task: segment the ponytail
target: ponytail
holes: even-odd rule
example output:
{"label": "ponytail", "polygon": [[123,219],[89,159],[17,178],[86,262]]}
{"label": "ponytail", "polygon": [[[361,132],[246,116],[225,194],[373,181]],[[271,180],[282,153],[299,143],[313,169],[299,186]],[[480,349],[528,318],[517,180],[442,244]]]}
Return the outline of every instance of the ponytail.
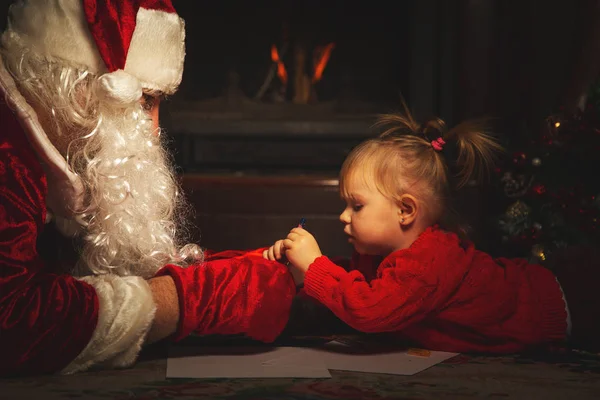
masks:
{"label": "ponytail", "polygon": [[488,132],[485,120],[466,121],[448,130],[445,122],[439,118],[431,118],[421,123],[417,122],[403,102],[405,112],[399,113],[379,115],[374,125],[381,132],[377,138],[370,140],[358,148],[355,154],[351,154],[342,172],[349,170],[352,165],[356,165],[369,154],[368,158],[375,158],[380,191],[393,198],[408,192],[413,192],[423,198],[423,203],[429,211],[430,223],[437,223],[446,212],[448,197],[452,191],[463,187],[471,181],[475,180],[480,181],[493,166],[497,153],[503,149]]}
{"label": "ponytail", "polygon": [[493,166],[496,161],[498,153],[503,150],[501,145],[487,132],[487,120],[470,120],[461,123],[446,133],[444,136],[445,141],[454,145],[455,149],[452,159],[448,161],[456,166],[457,179],[455,189],[459,189],[463,187],[470,181],[474,180],[480,182]]}

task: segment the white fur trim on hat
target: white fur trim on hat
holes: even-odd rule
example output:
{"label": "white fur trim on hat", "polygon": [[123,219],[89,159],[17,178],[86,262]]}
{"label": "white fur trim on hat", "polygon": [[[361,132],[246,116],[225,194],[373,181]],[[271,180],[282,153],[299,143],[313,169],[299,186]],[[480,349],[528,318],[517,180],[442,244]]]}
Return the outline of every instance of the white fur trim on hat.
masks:
{"label": "white fur trim on hat", "polygon": [[185,23],[177,14],[140,8],[137,15],[135,28],[126,60],[125,71],[138,78],[144,88],[159,90],[169,94],[174,93],[181,82],[185,55]]}
{"label": "white fur trim on hat", "polygon": [[95,74],[101,74],[108,71],[96,47],[95,42],[88,28],[85,18],[81,0],[21,0],[10,6],[9,13],[8,26],[3,35],[17,36],[25,48],[51,61],[61,60],[66,61],[79,68],[84,68]]}
{"label": "white fur trim on hat", "polygon": [[[10,6],[8,27],[1,37],[17,38],[23,47],[51,61],[61,60],[72,66],[84,69],[98,75],[108,72],[88,27],[82,5],[82,0],[21,0]],[[157,90],[170,94],[174,93],[181,82],[185,52],[185,23],[177,14],[164,11],[145,9],[140,7],[136,16],[136,25],[131,41],[124,70],[138,79],[145,89]]]}

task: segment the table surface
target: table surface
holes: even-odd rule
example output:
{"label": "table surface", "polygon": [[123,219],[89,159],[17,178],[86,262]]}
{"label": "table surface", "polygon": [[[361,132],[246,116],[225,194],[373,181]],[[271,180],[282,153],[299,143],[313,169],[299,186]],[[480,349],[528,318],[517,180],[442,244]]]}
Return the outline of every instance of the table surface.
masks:
{"label": "table surface", "polygon": [[331,371],[332,379],[269,378],[265,379],[166,379],[167,348],[165,343],[145,348],[134,368],[119,370],[96,370],[69,376],[47,376],[0,379],[0,399],[63,399],[70,398],[95,399],[275,399],[279,400],[296,399],[324,400],[337,399],[406,399],[439,398],[466,399],[488,397],[563,399],[600,399],[600,356],[576,351],[565,351],[526,356],[522,355],[493,356],[489,355],[460,355],[412,376],[401,376],[340,371]]}

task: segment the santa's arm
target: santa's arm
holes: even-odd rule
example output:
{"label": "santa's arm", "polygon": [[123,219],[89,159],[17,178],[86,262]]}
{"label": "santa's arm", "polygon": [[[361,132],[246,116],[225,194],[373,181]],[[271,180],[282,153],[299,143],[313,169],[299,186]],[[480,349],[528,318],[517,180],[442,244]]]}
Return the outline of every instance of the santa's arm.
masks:
{"label": "santa's arm", "polygon": [[153,322],[156,309],[152,291],[147,281],[139,277],[120,277],[113,275],[98,276],[82,278],[82,280],[93,287],[98,299],[98,314],[96,326],[86,347],[61,372],[66,374],[82,371],[97,365],[107,368],[118,368],[131,366],[135,362]]}
{"label": "santa's arm", "polygon": [[[11,277],[5,276],[0,285],[1,298],[0,327],[0,376],[20,374],[32,374],[57,372],[70,373],[84,370],[94,365],[101,364],[106,367],[122,367],[131,365],[135,360],[151,325],[155,307],[148,283],[137,277],[122,278],[114,276],[92,277],[79,281],[71,277],[51,274],[25,272]],[[19,284],[20,279],[27,281]]]}
{"label": "santa's arm", "polygon": [[170,276],[154,277],[148,281],[151,289],[156,308],[156,310],[150,330],[146,339],[146,343],[153,343],[173,335],[176,331],[179,320],[179,307],[178,294],[173,280]]}
{"label": "santa's arm", "polygon": [[271,342],[279,336],[285,327],[289,317],[292,300],[296,292],[295,284],[287,268],[280,263],[263,259],[260,253],[248,253],[244,255],[222,259],[213,259],[185,269],[170,264],[159,271],[158,276],[168,276],[172,278],[177,289],[179,304],[179,322],[173,340],[179,340],[193,332],[204,335],[217,334],[244,334],[249,337],[264,342]]}
{"label": "santa's arm", "polygon": [[[0,282],[0,356],[0,376],[23,374],[34,374],[55,372],[63,368],[81,352],[88,342],[96,326],[98,307],[98,303],[94,290],[86,284],[77,282],[73,278],[41,273],[31,273],[3,260],[0,264],[1,277]],[[7,254],[2,251],[2,259]]]}
{"label": "santa's arm", "polygon": [[1,223],[0,236],[13,239],[0,243],[0,355],[0,376],[59,372],[70,373],[80,371],[98,364],[108,367],[124,367],[133,363],[151,326],[155,310],[152,292],[148,283],[139,277],[119,277],[111,275],[84,278],[80,281],[68,275],[59,275],[43,272],[44,267],[35,263],[25,266],[21,256],[15,253],[27,254],[28,229],[8,228],[5,219]]}
{"label": "santa's arm", "polygon": [[[53,269],[44,263],[36,249],[37,238],[44,226],[46,183],[38,162],[24,137],[18,134],[17,126],[8,127],[0,139],[0,376],[58,372],[72,372],[85,369],[95,364],[122,366],[132,363],[151,324],[155,309],[150,286],[140,278],[121,278],[113,276],[92,277],[79,280],[67,275],[48,273]],[[4,123],[10,122],[7,110],[0,105],[0,116]]]}
{"label": "santa's arm", "polygon": [[133,363],[144,341],[155,341],[175,333],[174,338],[181,338],[193,331],[203,334],[216,333],[244,333],[258,340],[271,341],[282,331],[287,321],[295,287],[287,269],[279,263],[265,261],[260,257],[247,257],[216,260],[188,268],[169,266],[162,270],[160,276],[147,282],[137,277],[122,278],[111,275],[76,279],[70,276],[47,273],[53,269],[43,263],[36,250],[37,238],[44,225],[46,183],[38,162],[23,136],[16,135],[11,137],[4,135],[0,139],[5,145],[0,147],[0,355],[0,375],[81,371],[94,365],[111,366],[126,366]]}

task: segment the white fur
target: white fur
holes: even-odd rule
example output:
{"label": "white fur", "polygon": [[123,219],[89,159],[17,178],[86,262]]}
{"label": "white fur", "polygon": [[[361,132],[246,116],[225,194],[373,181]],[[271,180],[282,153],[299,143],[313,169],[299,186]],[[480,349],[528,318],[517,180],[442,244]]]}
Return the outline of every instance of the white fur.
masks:
{"label": "white fur", "polygon": [[[108,72],[89,30],[82,7],[82,0],[22,0],[17,2],[10,8],[8,28],[2,36],[2,40],[18,40],[22,46],[50,61],[63,61],[74,67],[87,70],[97,75]],[[136,23],[129,49],[124,70],[138,79],[144,88],[163,91],[168,94],[174,93],[181,81],[185,54],[185,23],[177,14],[140,8],[136,17]]]}
{"label": "white fur", "polygon": [[159,11],[140,8],[136,20],[136,28],[133,34],[124,70],[139,79],[143,86],[152,89],[160,90],[168,94],[173,94],[181,82],[183,70],[183,63],[185,55],[185,30],[184,21],[178,15]]}
{"label": "white fur", "polygon": [[559,288],[561,292],[563,300],[565,304],[565,308],[567,316],[567,338],[571,337],[572,325],[570,310],[566,299],[565,294],[561,285],[557,278],[556,280],[559,286]]}
{"label": "white fur", "polygon": [[123,70],[118,70],[113,72],[102,75],[98,79],[97,93],[100,99],[123,105],[128,105],[139,101],[142,96],[142,87],[138,79],[137,79]]}
{"label": "white fur", "polygon": [[93,286],[97,294],[99,302],[98,322],[90,341],[83,351],[61,372],[65,374],[70,374],[86,370],[93,366],[100,366],[108,368],[121,368],[131,366],[137,358],[153,320],[156,309],[150,287],[144,279],[137,277],[119,277],[115,275],[106,275],[97,277],[87,277],[80,279]]}
{"label": "white fur", "polygon": [[[185,233],[185,201],[179,194],[178,185],[164,149],[149,117],[138,101],[125,106],[98,100],[98,78],[86,71],[78,70],[60,63],[49,62],[22,48],[19,41],[5,40],[2,56],[8,71],[14,76],[20,91],[44,116],[45,128],[51,140],[41,151],[57,152],[52,143],[61,143],[62,155],[67,157],[68,164],[81,180],[85,195],[81,211],[64,216],[68,219],[76,219],[85,229],[82,233],[85,240],[78,266],[80,273],[131,275],[150,277],[167,262],[183,265],[192,260],[196,261],[202,258],[202,250],[195,244],[182,245]],[[57,216],[62,215],[51,202],[61,185],[68,187],[68,182],[60,179],[53,181],[54,176],[48,173],[48,206]],[[67,229],[70,235],[78,230]]]}
{"label": "white fur", "polygon": [[24,47],[50,60],[62,60],[69,61],[73,66],[83,67],[92,72],[99,74],[106,72],[106,67],[97,49],[87,25],[82,5],[82,0],[21,0],[10,6],[8,27],[3,36],[18,36]]}

